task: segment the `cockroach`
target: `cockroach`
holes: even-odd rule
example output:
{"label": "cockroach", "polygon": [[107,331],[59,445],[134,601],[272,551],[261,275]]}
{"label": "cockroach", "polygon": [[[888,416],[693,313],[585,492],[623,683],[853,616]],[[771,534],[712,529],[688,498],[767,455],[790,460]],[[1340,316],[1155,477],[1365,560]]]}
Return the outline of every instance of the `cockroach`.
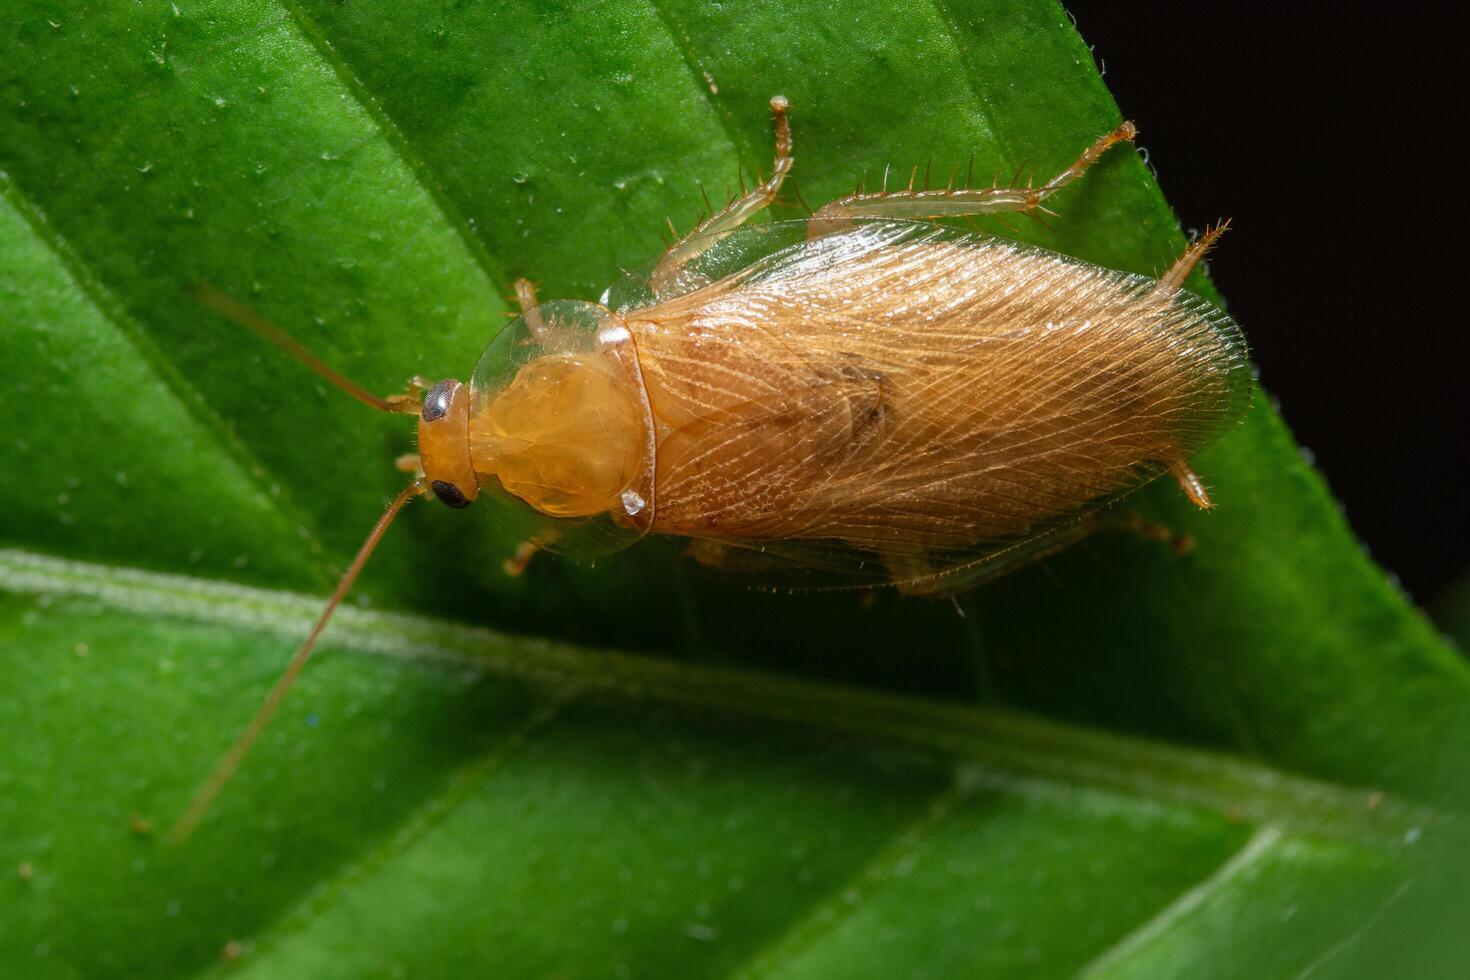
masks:
{"label": "cockroach", "polygon": [[1129,121],[1097,139],[1066,169],[1043,184],[858,192],[828,203],[804,220],[745,224],[775,200],[794,164],[787,100],[772,98],[776,154],[772,175],[668,247],[646,278],[619,283],[595,303],[562,300],[539,304],[528,281],[515,284],[522,313],[492,339],[470,380],[414,381],[408,394],[380,399],[340,375],[280,329],[216,290],[201,288],[202,302],[280,346],[330,382],[377,409],[417,415],[418,453],[399,462],[413,477],[369,533],[313,628],[258,712],[182,816],[173,837],[186,837],[240,763],[299,673],[332,613],[403,505],[423,493],[459,509],[486,495],[527,538],[507,568],[516,573],[538,548],[584,556],[609,552],[651,533],[683,537],[700,563],[796,584],[895,585],[912,592],[951,593],[1108,526],[1104,506],[1159,474],[1170,473],[1200,509],[1212,502],[1187,460],[1244,413],[1251,378],[1244,341],[1230,316],[1180,287],[1225,226],[1201,235],[1159,279],[1107,269],[1073,257],[943,224],[944,219],[999,213],[1036,214],[1112,147],[1136,137]]}

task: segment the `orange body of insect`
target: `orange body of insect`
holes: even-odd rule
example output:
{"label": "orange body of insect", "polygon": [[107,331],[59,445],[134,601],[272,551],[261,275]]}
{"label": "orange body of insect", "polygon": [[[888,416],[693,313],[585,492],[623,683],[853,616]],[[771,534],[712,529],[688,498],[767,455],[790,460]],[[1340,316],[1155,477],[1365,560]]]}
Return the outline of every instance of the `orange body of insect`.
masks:
{"label": "orange body of insect", "polygon": [[534,548],[598,555],[650,533],[687,537],[701,562],[812,584],[896,584],[914,591],[953,591],[1094,531],[1098,508],[1156,475],[1170,471],[1198,506],[1211,504],[1187,460],[1244,413],[1251,375],[1240,333],[1227,315],[1179,286],[1222,229],[1206,234],[1159,279],[1110,270],[1077,259],[936,224],[935,219],[998,212],[1032,212],[1135,130],[1126,122],[1088,147],[1072,166],[1041,186],[862,192],[830,203],[803,222],[743,223],[773,200],[793,164],[785,99],[774,98],[777,159],[771,178],[708,219],[664,254],[647,281],[611,289],[600,304],[560,300],[537,306],[529,284],[517,283],[523,313],[491,342],[468,385],[452,379],[418,387],[423,395],[378,399],[342,378],[270,323],[208,289],[204,301],[280,345],[353,395],[381,409],[418,414],[419,454],[405,463],[417,475],[369,536],[318,623],[257,716],[175,829],[186,835],[239,763],[304,663],[317,636],[394,515],[414,494],[430,491],[455,508],[492,495],[501,517],[517,523]]}
{"label": "orange body of insect", "polygon": [[[1186,460],[1244,410],[1250,376],[1239,331],[1223,312],[1178,287],[1201,247],[1162,280],[1124,273],[1045,251],[912,218],[1034,208],[1115,142],[1132,136],[1128,123],[1096,143],[1073,168],[1043,188],[857,194],[820,210],[810,221],[739,227],[725,217],[759,196],[770,197],[791,163],[783,103],[778,100],[778,175],[668,251],[642,294],[610,306],[562,302],[531,308],[488,351],[467,393],[455,387],[458,411],[420,424],[423,471],[449,503],[469,502],[484,486],[509,495],[557,523],[594,522],[598,549],[651,532],[696,539],[694,553],[707,563],[738,567],[755,552],[764,570],[815,571],[814,582],[893,582],[921,589],[929,580],[971,582],[995,556],[1054,545],[1064,525],[1158,473],[1172,469],[1202,506],[1208,501]],[[549,524],[533,533],[541,545],[587,553],[587,535]]]}

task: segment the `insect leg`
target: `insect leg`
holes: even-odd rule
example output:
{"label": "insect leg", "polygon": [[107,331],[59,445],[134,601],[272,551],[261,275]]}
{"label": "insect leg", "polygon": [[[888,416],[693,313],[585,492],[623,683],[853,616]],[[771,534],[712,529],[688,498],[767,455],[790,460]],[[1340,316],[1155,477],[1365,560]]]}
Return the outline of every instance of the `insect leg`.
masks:
{"label": "insect leg", "polygon": [[538,302],[535,285],[529,280],[523,277],[519,277],[514,282],[513,286],[516,300],[521,312],[524,314],[529,312],[537,306]]}
{"label": "insect leg", "polygon": [[1191,553],[1195,543],[1192,535],[1180,533],[1144,518],[1135,511],[1102,510],[968,565],[946,570],[935,569],[921,555],[884,559],[895,585],[903,594],[941,598],[953,596],[1058,552],[1100,532],[1119,531],[1137,534],[1149,540],[1165,544],[1181,555]]}
{"label": "insect leg", "polygon": [[771,176],[752,190],[733,200],[722,210],[704,219],[687,235],[668,248],[653,271],[652,284],[657,296],[671,295],[681,291],[680,275],[686,265],[719,241],[722,235],[735,229],[774,201],[794,163],[792,138],[787,113],[789,104],[785,97],[777,95],[770,102],[775,128],[775,160]]}
{"label": "insect leg", "polygon": [[502,569],[508,577],[517,578],[524,574],[530,562],[542,547],[538,542],[528,540],[518,544],[513,556],[504,560],[502,564]]}
{"label": "insect leg", "polygon": [[1194,505],[1203,510],[1213,509],[1214,505],[1201,479],[1186,463],[1181,461],[1171,466],[1170,473],[1176,480],[1186,495]]}
{"label": "insect leg", "polygon": [[1196,239],[1172,265],[1160,279],[1157,289],[1171,293],[1180,288],[1196,264],[1211,250],[1218,240],[1231,227],[1228,219],[1208,229]]}
{"label": "insect leg", "polygon": [[1041,203],[1054,193],[1079,178],[1104,152],[1117,143],[1133,141],[1137,128],[1130,122],[1125,122],[1092,143],[1072,165],[1039,187],[996,184],[985,188],[954,188],[858,193],[832,201],[819,209],[810,221],[808,238],[816,238],[843,229],[859,218],[935,219],[1007,212],[1027,212],[1044,209]]}
{"label": "insect leg", "polygon": [[518,277],[513,284],[515,300],[526,322],[527,328],[534,338],[544,341],[544,323],[541,316],[536,310],[538,303],[535,284],[523,277]]}
{"label": "insect leg", "polygon": [[1095,515],[1084,523],[1091,524],[1091,531],[1118,531],[1136,534],[1148,540],[1167,545],[1180,555],[1188,554],[1194,550],[1195,538],[1190,534],[1177,532],[1166,526],[1146,519],[1136,511],[1115,511]]}

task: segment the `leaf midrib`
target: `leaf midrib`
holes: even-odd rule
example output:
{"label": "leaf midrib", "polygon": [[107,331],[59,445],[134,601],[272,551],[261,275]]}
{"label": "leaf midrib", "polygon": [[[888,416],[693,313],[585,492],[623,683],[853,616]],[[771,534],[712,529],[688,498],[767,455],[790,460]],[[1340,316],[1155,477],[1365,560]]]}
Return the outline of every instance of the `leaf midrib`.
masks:
{"label": "leaf midrib", "polygon": [[[1029,796],[1062,785],[1076,785],[1223,813],[1243,822],[1275,825],[1289,832],[1391,848],[1420,837],[1441,816],[1427,806],[1367,789],[1353,788],[1284,772],[1214,752],[1166,744],[1002,710],[838,686],[742,669],[686,664],[648,656],[591,649],[418,615],[343,607],[326,636],[333,647],[416,660],[440,662],[528,681],[562,694],[583,692],[638,703],[657,703],[827,729],[882,743],[897,743],[972,767],[974,778]],[[290,639],[300,638],[320,610],[321,598],[189,577],[65,560],[14,549],[0,549],[0,590],[92,603],[118,612],[228,626]]]}

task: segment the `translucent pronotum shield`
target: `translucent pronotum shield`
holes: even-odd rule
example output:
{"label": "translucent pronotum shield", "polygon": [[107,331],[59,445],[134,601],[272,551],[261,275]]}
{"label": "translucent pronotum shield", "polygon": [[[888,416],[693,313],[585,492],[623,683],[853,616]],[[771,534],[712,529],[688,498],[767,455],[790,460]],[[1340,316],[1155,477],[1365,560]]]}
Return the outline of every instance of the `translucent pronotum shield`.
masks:
{"label": "translucent pronotum shield", "polygon": [[494,514],[510,532],[551,551],[585,559],[619,550],[641,537],[652,524],[656,505],[654,489],[654,428],[632,338],[619,317],[602,305],[570,300],[547,302],[510,322],[486,347],[471,378],[471,451],[482,490]]}

